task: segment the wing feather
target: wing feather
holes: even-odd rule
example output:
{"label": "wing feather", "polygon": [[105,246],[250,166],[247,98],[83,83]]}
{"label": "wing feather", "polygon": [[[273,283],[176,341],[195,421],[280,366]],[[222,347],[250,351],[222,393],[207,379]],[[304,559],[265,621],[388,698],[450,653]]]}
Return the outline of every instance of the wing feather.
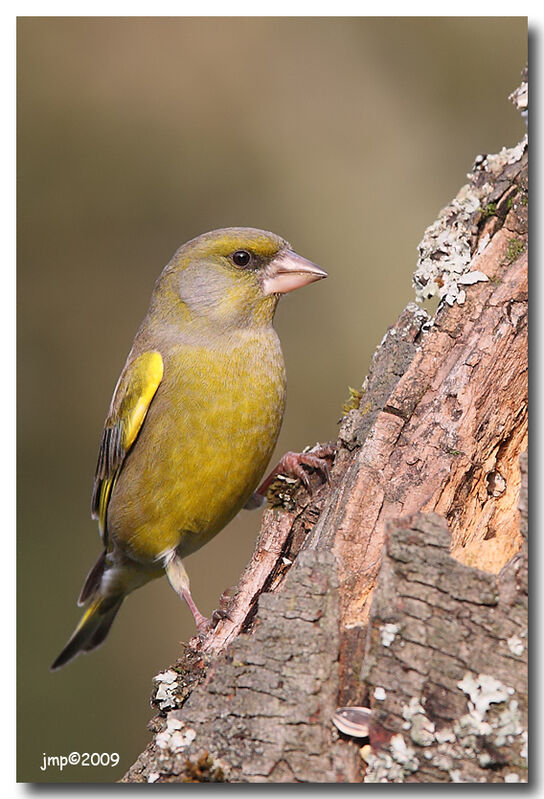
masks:
{"label": "wing feather", "polygon": [[157,351],[149,351],[143,353],[126,366],[117,384],[103,432],[98,456],[92,500],[92,517],[98,519],[100,533],[105,543],[107,536],[106,519],[108,506],[113,488],[126,456],[135,441],[144,421],[152,400],[162,379],[164,366],[161,354]]}

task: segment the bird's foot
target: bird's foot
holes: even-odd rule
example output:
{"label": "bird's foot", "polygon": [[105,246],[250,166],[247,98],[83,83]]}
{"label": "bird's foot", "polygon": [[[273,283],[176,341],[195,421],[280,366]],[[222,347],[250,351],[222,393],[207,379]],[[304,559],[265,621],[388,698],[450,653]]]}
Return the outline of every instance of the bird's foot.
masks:
{"label": "bird's foot", "polygon": [[228,614],[227,609],[234,592],[232,588],[227,588],[220,597],[219,602],[219,607],[213,611],[211,618],[204,617],[197,609],[196,614],[193,612],[198,632],[201,636],[205,635],[215,628],[220,621],[230,618]]}
{"label": "bird's foot", "polygon": [[219,600],[219,606],[212,614],[211,621],[214,629],[221,620],[230,619],[228,612],[228,607],[235,592],[235,588],[229,587],[224,590]]}
{"label": "bird's foot", "polygon": [[210,618],[206,617],[201,614],[194,617],[199,636],[204,637],[215,628],[220,621],[229,617],[226,611],[219,609],[215,609]]}
{"label": "bird's foot", "polygon": [[212,620],[199,612],[195,613],[193,611],[194,620],[197,628],[198,634],[202,636],[206,634],[212,627]]}
{"label": "bird's foot", "polygon": [[300,479],[309,494],[313,493],[308,475],[303,467],[311,468],[321,473],[328,484],[330,484],[330,470],[327,459],[334,459],[337,449],[336,445],[329,444],[325,445],[318,444],[309,451],[300,453],[290,452],[286,453],[255,493],[262,496],[266,496],[269,487],[278,475],[286,475]]}

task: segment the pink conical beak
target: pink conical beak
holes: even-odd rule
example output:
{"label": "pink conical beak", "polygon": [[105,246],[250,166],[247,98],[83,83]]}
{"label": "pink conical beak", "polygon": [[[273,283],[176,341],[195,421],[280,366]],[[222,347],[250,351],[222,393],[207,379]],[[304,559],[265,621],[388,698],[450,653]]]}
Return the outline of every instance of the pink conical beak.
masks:
{"label": "pink conical beak", "polygon": [[310,283],[327,277],[327,273],[315,264],[290,250],[283,250],[267,266],[263,276],[262,286],[264,295],[276,293],[280,294],[287,293]]}

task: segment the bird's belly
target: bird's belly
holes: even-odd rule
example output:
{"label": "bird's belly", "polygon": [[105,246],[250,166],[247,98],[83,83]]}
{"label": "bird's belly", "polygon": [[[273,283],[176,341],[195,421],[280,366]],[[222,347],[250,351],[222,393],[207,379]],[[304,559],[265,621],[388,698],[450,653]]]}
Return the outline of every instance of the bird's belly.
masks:
{"label": "bird's belly", "polygon": [[280,374],[273,369],[255,370],[233,363],[232,379],[225,381],[224,370],[215,378],[212,370],[207,372],[203,391],[202,380],[193,372],[180,393],[170,391],[168,385],[156,397],[134,448],[127,458],[113,493],[108,510],[108,531],[129,556],[141,562],[155,561],[174,549],[183,557],[202,546],[222,529],[243,506],[260,481],[275,446],[283,414],[284,398],[283,363]]}

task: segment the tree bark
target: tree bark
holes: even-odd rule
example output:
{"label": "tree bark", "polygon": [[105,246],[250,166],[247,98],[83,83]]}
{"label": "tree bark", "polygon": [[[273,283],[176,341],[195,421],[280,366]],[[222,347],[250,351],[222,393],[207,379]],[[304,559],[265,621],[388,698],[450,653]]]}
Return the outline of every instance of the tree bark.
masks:
{"label": "tree bark", "polygon": [[[231,782],[509,782],[527,780],[527,493],[527,444],[527,140],[516,147],[477,159],[468,183],[424,235],[414,282],[418,299],[437,295],[441,301],[434,317],[411,303],[382,339],[360,392],[355,392],[341,424],[330,486],[312,474],[312,496],[292,480],[277,480],[271,494],[273,506],[264,513],[259,541],[224,618],[203,641],[194,637],[173,667],[155,678],[153,740],[125,775],[124,782],[226,781]],[[353,739],[337,731],[331,720],[338,705],[369,705],[372,711],[368,739]],[[527,95],[525,82],[512,99],[524,111]]]}

